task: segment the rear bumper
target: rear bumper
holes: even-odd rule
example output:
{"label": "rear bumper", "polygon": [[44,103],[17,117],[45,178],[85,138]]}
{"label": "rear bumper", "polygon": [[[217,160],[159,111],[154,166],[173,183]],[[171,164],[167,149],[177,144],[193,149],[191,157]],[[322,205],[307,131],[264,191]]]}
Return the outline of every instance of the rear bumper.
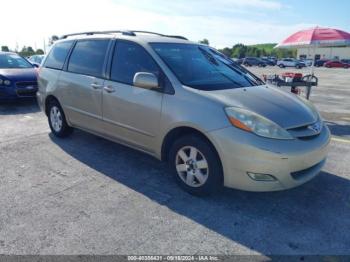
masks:
{"label": "rear bumper", "polygon": [[[316,137],[309,140],[302,140],[298,139],[290,140],[279,140],[263,138],[247,132],[231,127],[215,131],[209,133],[219,153],[222,163],[224,171],[224,185],[233,188],[250,191],[274,191],[292,188],[300,185],[310,180],[320,172],[326,160],[328,147],[330,140],[330,133],[325,124],[321,133]],[[258,181],[254,180],[248,176],[248,172],[252,173],[272,175],[277,180],[273,181]]]}

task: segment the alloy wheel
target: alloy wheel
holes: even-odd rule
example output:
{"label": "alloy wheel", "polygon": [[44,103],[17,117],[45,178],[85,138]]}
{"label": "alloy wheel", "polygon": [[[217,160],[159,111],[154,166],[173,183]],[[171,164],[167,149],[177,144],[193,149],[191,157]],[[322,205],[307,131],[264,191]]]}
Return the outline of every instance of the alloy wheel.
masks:
{"label": "alloy wheel", "polygon": [[50,119],[52,127],[53,128],[55,132],[60,132],[62,128],[63,124],[63,122],[62,115],[60,110],[57,106],[53,106],[50,111]]}
{"label": "alloy wheel", "polygon": [[176,167],[177,173],[183,182],[192,187],[199,187],[205,184],[208,178],[209,172],[209,167],[208,162],[204,155],[196,148],[192,146],[185,146],[178,151],[176,155],[175,165]]}

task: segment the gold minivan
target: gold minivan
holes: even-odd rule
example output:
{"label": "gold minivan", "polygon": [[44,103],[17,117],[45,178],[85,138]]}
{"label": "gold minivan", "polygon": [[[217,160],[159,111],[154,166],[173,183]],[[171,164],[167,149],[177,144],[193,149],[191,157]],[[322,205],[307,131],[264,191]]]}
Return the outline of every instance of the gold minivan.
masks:
{"label": "gold minivan", "polygon": [[257,77],[218,51],[208,46],[192,42],[180,36],[171,36],[141,31],[108,31],[73,34],[64,36],[54,44],[39,70],[37,98],[42,109],[46,114],[53,134],[62,138],[68,136],[75,127],[147,153],[161,160],[168,161],[175,178],[181,187],[190,193],[200,195],[211,193],[223,186],[252,191],[273,191],[291,188],[307,182],[319,173],[326,159],[330,133],[314,106],[296,95],[268,86]]}

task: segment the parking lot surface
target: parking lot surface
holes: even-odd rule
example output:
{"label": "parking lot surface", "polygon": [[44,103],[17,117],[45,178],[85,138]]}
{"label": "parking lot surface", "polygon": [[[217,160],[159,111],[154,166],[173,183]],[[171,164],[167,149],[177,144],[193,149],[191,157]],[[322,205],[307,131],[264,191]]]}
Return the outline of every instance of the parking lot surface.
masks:
{"label": "parking lot surface", "polygon": [[[7,254],[262,254],[266,256],[273,254],[350,254],[350,244],[350,70],[336,69],[332,70],[318,69],[315,74],[320,77],[320,86],[313,91],[311,98],[327,122],[333,134],[328,161],[321,174],[303,186],[287,191],[268,193],[255,193],[226,189],[215,196],[200,198],[189,195],[177,187],[164,164],[144,154],[81,131],[75,131],[70,138],[62,140],[53,137],[50,133],[45,115],[39,109],[34,101],[0,104],[0,254]],[[257,75],[282,71],[277,68],[252,68]]]}

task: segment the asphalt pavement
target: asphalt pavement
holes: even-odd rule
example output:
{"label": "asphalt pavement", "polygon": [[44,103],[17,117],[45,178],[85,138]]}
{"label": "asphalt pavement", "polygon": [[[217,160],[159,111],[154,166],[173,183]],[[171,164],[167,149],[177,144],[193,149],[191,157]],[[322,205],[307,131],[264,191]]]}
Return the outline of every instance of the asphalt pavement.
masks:
{"label": "asphalt pavement", "polygon": [[[307,254],[350,254],[350,74],[350,70],[328,70],[319,71],[321,85],[312,92],[312,99],[328,123],[333,134],[328,161],[320,175],[311,181],[295,189],[270,193],[255,193],[226,189],[214,196],[200,198],[189,195],[178,188],[169,173],[166,165],[142,153],[78,130],[69,139],[58,139],[52,136],[49,130],[46,117],[39,109],[34,101],[0,104],[0,254],[187,254],[261,254],[267,257],[278,254],[300,255]],[[254,69],[257,74],[277,69]]]}

